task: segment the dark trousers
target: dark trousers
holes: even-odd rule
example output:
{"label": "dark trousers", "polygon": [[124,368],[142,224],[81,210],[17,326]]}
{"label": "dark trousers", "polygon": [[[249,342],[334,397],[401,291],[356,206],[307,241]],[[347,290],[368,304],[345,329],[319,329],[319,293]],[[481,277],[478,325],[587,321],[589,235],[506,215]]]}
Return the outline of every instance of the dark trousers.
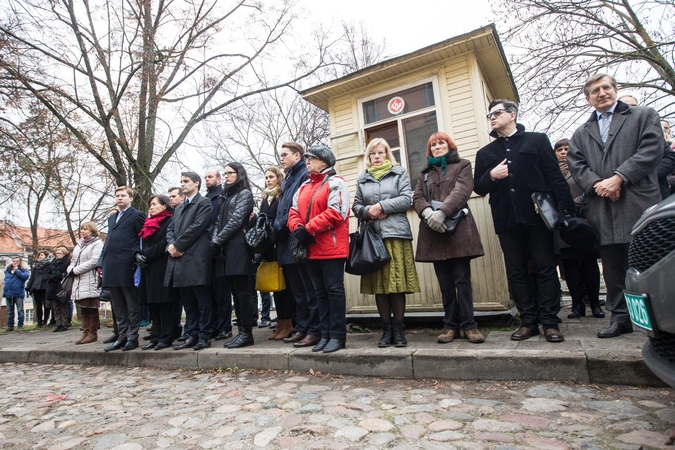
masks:
{"label": "dark trousers", "polygon": [[211,309],[210,286],[206,285],[179,287],[180,296],[186,315],[185,332],[188,336],[197,337],[201,340],[207,341],[212,338],[211,319]]}
{"label": "dark trousers", "polygon": [[444,328],[450,329],[456,331],[461,330],[468,330],[477,328],[477,324],[474,319],[473,298],[471,279],[470,262],[470,258],[466,257],[464,258],[454,258],[442,261],[435,261],[433,265],[441,289],[444,311]]}
{"label": "dark trousers", "polygon": [[173,302],[164,302],[162,303],[150,303],[147,305],[149,310],[149,315],[152,322],[151,333],[152,341],[170,344],[173,342],[172,335],[174,327]]}
{"label": "dark trousers", "polygon": [[172,292],[173,301],[172,306],[173,328],[173,339],[177,339],[179,337],[183,334],[183,329],[181,325],[181,321],[182,317],[183,309],[182,303],[180,298],[180,294],[177,288],[171,288]]}
{"label": "dark trousers", "polygon": [[307,268],[307,263],[297,263],[299,264],[283,265],[283,269],[287,287],[290,291],[295,303],[296,331],[303,334],[309,334],[315,336],[321,336],[321,328],[319,316],[317,297],[315,292],[315,288]]}
{"label": "dark trousers", "polygon": [[605,309],[611,312],[610,322],[627,325],[631,323],[625,299],[623,293],[625,286],[625,279],[628,266],[628,252],[629,244],[614,244],[600,247],[600,253],[603,266],[603,275],[607,289],[607,293]]}
{"label": "dark trousers", "polygon": [[148,305],[141,305],[141,319],[140,317],[141,322],[150,322],[151,320],[150,312],[149,307]]}
{"label": "dark trousers", "polygon": [[314,287],[318,306],[319,320],[321,327],[321,338],[346,339],[346,301],[344,285],[344,271],[345,259],[329,259],[327,260],[312,260],[307,262],[307,268]]}
{"label": "dark trousers", "polygon": [[54,314],[56,325],[64,327],[69,325],[70,321],[68,313],[68,301],[62,302],[57,298],[51,302],[52,304],[52,310]]}
{"label": "dark trousers", "polygon": [[238,323],[238,328],[242,331],[247,332],[251,332],[254,322],[254,315],[256,311],[255,303],[256,301],[250,289],[249,275],[231,275],[224,277],[233,296],[235,312]]}
{"label": "dark trousers", "polygon": [[211,280],[214,284],[214,300],[213,304],[215,304],[213,325],[215,334],[222,332],[230,332],[232,329],[232,294],[225,277],[216,277],[215,273]]}
{"label": "dark trousers", "polygon": [[49,311],[46,305],[46,290],[33,290],[34,315],[34,319],[39,327],[45,325],[48,320]]}
{"label": "dark trousers", "polygon": [[272,304],[272,296],[270,292],[264,292],[260,292],[261,301],[261,305],[262,305],[260,317],[261,321],[270,321],[270,315]]}
{"label": "dark trousers", "polygon": [[138,340],[138,335],[140,323],[140,305],[137,288],[130,286],[123,286],[121,287],[110,287],[111,298],[111,302],[117,326],[117,333],[120,338],[125,338],[129,341]]}
{"label": "dark trousers", "polygon": [[[274,303],[276,308],[277,318],[280,320],[287,320],[292,319],[295,308],[295,300],[291,291],[289,281],[284,268],[284,275],[287,288],[282,291],[276,292],[274,294]],[[316,322],[318,323],[318,314]]]}
{"label": "dark trousers", "polygon": [[[509,285],[515,302],[520,315],[521,325],[533,329],[537,328],[537,323],[541,323],[544,329],[551,328],[556,328],[561,321],[557,315],[560,309],[560,285],[556,268],[556,257],[554,249],[554,234],[543,225],[539,226],[516,225],[498,234],[504,257]],[[528,276],[528,258],[532,261],[534,269],[533,277]],[[533,284],[532,278],[536,286],[536,290]]]}
{"label": "dark trousers", "polygon": [[562,264],[567,285],[573,302],[573,306],[582,306],[584,287],[585,286],[591,306],[599,305],[600,277],[600,273],[596,256],[592,256],[583,258],[570,258],[562,259]]}

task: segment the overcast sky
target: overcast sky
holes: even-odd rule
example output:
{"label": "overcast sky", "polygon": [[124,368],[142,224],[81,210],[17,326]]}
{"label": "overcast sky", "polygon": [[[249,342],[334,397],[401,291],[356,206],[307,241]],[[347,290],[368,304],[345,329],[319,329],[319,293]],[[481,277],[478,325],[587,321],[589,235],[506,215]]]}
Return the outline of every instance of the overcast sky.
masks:
{"label": "overcast sky", "polygon": [[310,16],[317,22],[328,24],[333,20],[337,22],[348,21],[355,23],[364,22],[372,37],[376,40],[386,39],[388,52],[392,57],[404,54],[484,26],[494,21],[487,0],[370,0],[348,0],[332,1],[300,0],[300,4],[304,6]]}

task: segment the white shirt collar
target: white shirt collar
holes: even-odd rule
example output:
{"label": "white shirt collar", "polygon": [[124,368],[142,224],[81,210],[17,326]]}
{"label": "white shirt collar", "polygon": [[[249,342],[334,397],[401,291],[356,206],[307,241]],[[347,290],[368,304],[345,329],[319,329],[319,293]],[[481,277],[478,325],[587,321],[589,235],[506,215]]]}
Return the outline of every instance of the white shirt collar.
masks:
{"label": "white shirt collar", "polygon": [[[614,103],[606,112],[611,113],[613,116],[614,112],[614,111],[617,105],[617,103]],[[599,120],[602,113],[596,110],[596,116],[598,120]],[[610,117],[611,119],[611,114]]]}

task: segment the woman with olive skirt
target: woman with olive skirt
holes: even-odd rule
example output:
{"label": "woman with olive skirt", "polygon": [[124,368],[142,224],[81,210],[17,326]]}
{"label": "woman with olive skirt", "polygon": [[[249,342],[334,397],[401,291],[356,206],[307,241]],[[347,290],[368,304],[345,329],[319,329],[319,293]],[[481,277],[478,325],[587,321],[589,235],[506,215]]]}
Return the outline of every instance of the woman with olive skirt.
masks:
{"label": "woman with olive skirt", "polygon": [[386,140],[377,137],[369,143],[366,150],[366,171],[357,179],[355,199],[352,209],[360,221],[370,221],[379,232],[391,257],[391,261],[378,270],[361,276],[361,294],[374,294],[378,311],[382,321],[382,337],[378,344],[379,348],[393,346],[404,347],[408,344],[405,338],[403,321],[407,294],[421,291],[415,266],[412,241],[413,237],[406,214],[408,209],[412,206],[412,192],[408,175],[405,169],[398,165]]}

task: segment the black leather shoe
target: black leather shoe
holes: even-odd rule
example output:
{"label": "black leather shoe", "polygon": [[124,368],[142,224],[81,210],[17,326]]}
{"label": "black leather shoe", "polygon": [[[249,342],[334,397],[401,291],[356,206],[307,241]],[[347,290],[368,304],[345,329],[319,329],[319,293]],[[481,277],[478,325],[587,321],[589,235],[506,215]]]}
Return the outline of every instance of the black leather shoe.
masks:
{"label": "black leather shoe", "polygon": [[228,339],[232,337],[233,336],[232,331],[221,331],[214,339],[217,341]]}
{"label": "black leather shoe", "polygon": [[269,320],[261,320],[261,321],[258,326],[258,328],[266,328],[270,327],[271,323]]}
{"label": "black leather shoe", "polygon": [[155,345],[154,350],[160,350],[171,347],[171,345],[167,343],[161,342],[160,342]]}
{"label": "black leather shoe", "polygon": [[605,314],[599,305],[597,305],[592,307],[591,306],[591,311],[594,318],[605,318]]}
{"label": "black leather shoe", "polygon": [[187,340],[188,336],[184,334],[184,335],[181,336],[176,339],[177,342],[185,342]]}
{"label": "black leather shoe", "polygon": [[145,336],[141,339],[146,340],[150,340],[152,339],[152,335],[148,335],[146,336]]}
{"label": "black leather shoe", "polygon": [[567,315],[568,319],[575,319],[580,317],[580,315],[578,311],[573,310]]}
{"label": "black leather shoe", "polygon": [[511,339],[514,340],[526,340],[532,337],[540,334],[538,327],[534,328],[525,327],[521,327],[513,333],[512,332]]}
{"label": "black leather shoe", "polygon": [[[55,332],[60,332],[62,328],[62,326],[58,325],[60,326],[58,326],[52,331]],[[12,328],[8,328],[8,331],[12,331],[13,330],[13,326]]]}
{"label": "black leather shoe", "polygon": [[297,332],[295,332],[290,336],[288,337],[283,339],[284,344],[285,343],[294,343],[299,341],[305,338],[306,334]]}
{"label": "black leather shoe", "polygon": [[211,344],[210,340],[203,340],[201,338],[193,348],[193,350],[197,351],[202,349],[207,348],[211,346]]}
{"label": "black leather shoe", "polygon": [[319,342],[312,348],[312,352],[319,352],[323,350],[325,348],[329,341],[329,338],[321,338]]}
{"label": "black leather shoe", "polygon": [[316,345],[321,339],[319,336],[316,336],[308,334],[303,339],[299,341],[294,343],[293,346],[296,348],[308,347]]}
{"label": "black leather shoe", "polygon": [[548,342],[562,342],[564,341],[564,337],[562,333],[556,328],[548,328],[544,330],[545,337]]}
{"label": "black leather shoe", "polygon": [[345,340],[341,339],[330,339],[329,341],[323,349],[323,353],[332,353],[345,348]]}
{"label": "black leather shoe", "polygon": [[198,340],[197,337],[193,337],[189,336],[183,343],[184,344],[178,345],[173,347],[174,350],[180,350],[193,347],[197,344]]}
{"label": "black leather shoe", "polygon": [[132,341],[127,341],[127,342],[122,349],[124,351],[129,351],[134,349],[138,347],[139,345],[138,340],[130,340]]}
{"label": "black leather shoe", "polygon": [[126,344],[126,338],[118,338],[113,344],[103,350],[106,352],[108,352],[116,350],[123,348]]}
{"label": "black leather shoe", "polygon": [[240,348],[248,346],[254,345],[254,341],[253,336],[251,332],[240,332],[237,337],[232,341],[226,345],[226,348],[231,349],[236,348]]}
{"label": "black leather shoe", "polygon": [[119,337],[118,336],[113,334],[108,338],[103,341],[104,344],[108,344],[113,343],[117,341]]}
{"label": "black leather shoe", "polygon": [[147,350],[155,348],[155,347],[157,344],[158,343],[152,341],[147,344],[141,347],[142,350]]}
{"label": "black leather shoe", "polygon": [[633,329],[632,324],[627,324],[612,323],[598,332],[597,335],[598,338],[611,338],[620,336],[621,334],[625,334],[632,333]]}

